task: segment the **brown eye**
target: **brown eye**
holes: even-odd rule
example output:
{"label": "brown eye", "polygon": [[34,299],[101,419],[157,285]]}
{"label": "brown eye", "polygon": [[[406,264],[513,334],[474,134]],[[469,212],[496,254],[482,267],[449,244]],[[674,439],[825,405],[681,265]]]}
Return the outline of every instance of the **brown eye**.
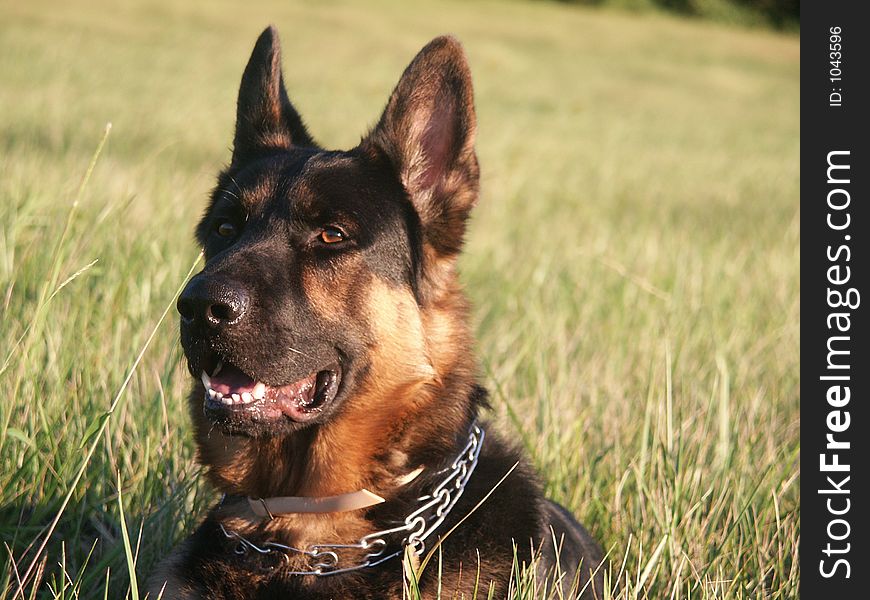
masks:
{"label": "brown eye", "polygon": [[338,243],[344,241],[346,237],[343,231],[333,227],[327,227],[320,232],[319,237],[323,243],[330,244]]}
{"label": "brown eye", "polygon": [[216,229],[217,233],[222,237],[230,238],[236,235],[236,227],[231,223],[227,221],[222,221],[224,222],[219,223]]}

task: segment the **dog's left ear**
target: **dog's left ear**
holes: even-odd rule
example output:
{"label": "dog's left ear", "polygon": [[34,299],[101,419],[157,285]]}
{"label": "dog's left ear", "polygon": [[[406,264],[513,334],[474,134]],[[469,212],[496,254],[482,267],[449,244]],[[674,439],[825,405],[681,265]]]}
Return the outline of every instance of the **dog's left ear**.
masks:
{"label": "dog's left ear", "polygon": [[280,46],[277,30],[271,25],[258,38],[241,80],[237,106],[237,116],[232,163],[237,164],[271,151],[289,148],[294,145],[301,146],[317,146],[304,126],[300,116],[289,100],[283,81]]}
{"label": "dog's left ear", "polygon": [[478,196],[479,171],[474,146],[476,127],[471,76],[461,45],[455,38],[445,36],[434,39],[422,49],[407,68],[393,92],[382,116],[372,132],[362,142],[363,149],[384,153],[392,163],[421,219],[425,242],[441,256],[454,256],[461,248],[466,219]]}

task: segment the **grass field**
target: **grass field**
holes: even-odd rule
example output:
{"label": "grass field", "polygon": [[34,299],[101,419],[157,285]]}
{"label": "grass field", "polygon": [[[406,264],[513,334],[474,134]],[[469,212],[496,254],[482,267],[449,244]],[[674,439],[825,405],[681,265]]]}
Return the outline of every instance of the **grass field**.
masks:
{"label": "grass field", "polygon": [[[25,597],[90,598],[141,594],[130,575],[133,562],[140,581],[217,497],[198,475],[183,397],[189,381],[181,360],[174,309],[159,323],[197,255],[191,232],[219,166],[228,160],[237,84],[254,40],[266,23],[275,23],[283,34],[285,75],[290,93],[317,138],[330,147],[351,147],[378,115],[394,82],[419,47],[438,33],[453,32],[464,41],[475,77],[483,193],[470,233],[461,273],[473,302],[482,376],[492,393],[497,424],[523,442],[547,481],[548,494],[570,507],[610,551],[619,598],[797,598],[799,512],[799,38],[650,15],[638,16],[538,2],[367,3],[221,2],[37,1],[0,4],[0,366],[0,600],[11,599],[22,578]],[[108,121],[113,126],[86,186],[80,186]],[[545,597],[527,580],[519,583],[515,598]]]}

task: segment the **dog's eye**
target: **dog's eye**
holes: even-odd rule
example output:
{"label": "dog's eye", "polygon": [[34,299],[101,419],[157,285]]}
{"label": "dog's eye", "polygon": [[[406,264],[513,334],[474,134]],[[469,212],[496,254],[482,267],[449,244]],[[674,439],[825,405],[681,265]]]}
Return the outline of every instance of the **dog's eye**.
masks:
{"label": "dog's eye", "polygon": [[228,238],[236,236],[236,228],[231,222],[227,221],[221,221],[216,225],[215,232],[222,237]]}
{"label": "dog's eye", "polygon": [[319,237],[322,242],[328,244],[333,244],[341,242],[346,239],[345,233],[339,229],[334,227],[326,227],[320,232]]}

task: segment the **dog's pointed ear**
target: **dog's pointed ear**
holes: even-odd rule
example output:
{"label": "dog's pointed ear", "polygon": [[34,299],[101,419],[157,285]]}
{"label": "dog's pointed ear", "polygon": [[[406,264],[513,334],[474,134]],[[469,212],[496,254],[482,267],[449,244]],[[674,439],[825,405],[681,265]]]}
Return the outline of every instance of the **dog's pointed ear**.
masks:
{"label": "dog's pointed ear", "polygon": [[378,123],[361,144],[364,149],[385,154],[392,163],[420,217],[426,242],[440,255],[454,255],[460,250],[467,217],[478,196],[479,170],[474,148],[476,124],[470,71],[461,44],[454,38],[446,36],[434,39],[422,49],[407,68],[393,92]]}
{"label": "dog's pointed ear", "polygon": [[289,148],[294,145],[301,146],[315,146],[300,116],[289,100],[283,81],[281,66],[280,44],[277,31],[273,26],[269,26],[258,38],[242,77],[237,104],[237,117],[233,149],[232,164],[237,164],[266,152]]}

